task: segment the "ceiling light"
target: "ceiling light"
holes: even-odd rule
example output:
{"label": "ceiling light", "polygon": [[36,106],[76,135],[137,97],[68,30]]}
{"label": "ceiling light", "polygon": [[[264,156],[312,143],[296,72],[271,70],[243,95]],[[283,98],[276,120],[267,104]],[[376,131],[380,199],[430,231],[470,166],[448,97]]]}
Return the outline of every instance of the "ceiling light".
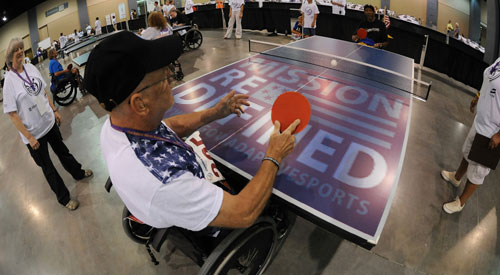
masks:
{"label": "ceiling light", "polygon": [[7,21],[7,17],[4,15],[2,18],[3,21]]}

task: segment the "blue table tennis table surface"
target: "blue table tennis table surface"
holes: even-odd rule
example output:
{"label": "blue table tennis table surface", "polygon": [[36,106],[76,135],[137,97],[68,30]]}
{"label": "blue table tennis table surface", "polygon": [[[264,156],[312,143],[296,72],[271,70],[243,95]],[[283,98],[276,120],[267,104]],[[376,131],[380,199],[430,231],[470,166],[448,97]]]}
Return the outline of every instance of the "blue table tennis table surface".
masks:
{"label": "blue table tennis table surface", "polygon": [[[280,94],[290,90],[300,92],[309,100],[312,110],[311,119],[305,130],[298,134],[294,151],[284,159],[276,178],[273,194],[300,209],[315,220],[346,232],[373,245],[377,243],[388,215],[403,163],[411,117],[413,60],[396,54],[325,37],[315,36],[288,44],[286,47],[272,49],[236,62],[183,84],[173,90],[175,104],[165,115],[170,116],[182,113],[204,110],[214,105],[228,92],[232,90],[249,95],[251,104],[240,118],[233,115],[205,126],[199,129],[204,142],[213,158],[250,180],[256,172],[266,151],[269,137],[273,127],[270,117],[272,104]],[[338,67],[346,67],[348,72],[327,65],[334,56],[347,57],[359,63],[340,60]],[[363,67],[359,61],[382,67],[385,71],[376,70],[373,66]],[[392,82],[389,71],[397,72]]]}

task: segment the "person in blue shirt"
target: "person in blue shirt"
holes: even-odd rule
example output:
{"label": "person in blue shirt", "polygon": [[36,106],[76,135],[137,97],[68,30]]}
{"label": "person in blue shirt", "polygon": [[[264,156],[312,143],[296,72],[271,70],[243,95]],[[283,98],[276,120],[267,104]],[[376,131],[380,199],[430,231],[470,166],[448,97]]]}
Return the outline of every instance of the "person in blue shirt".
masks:
{"label": "person in blue shirt", "polygon": [[79,74],[79,70],[76,68],[72,68],[72,64],[68,65],[67,69],[63,69],[62,65],[57,61],[57,51],[53,48],[49,50],[49,59],[50,57],[49,66],[49,71],[52,77],[53,75],[57,81],[52,81],[50,89],[54,91],[56,87],[57,83],[62,83],[60,82],[64,80],[71,81],[76,81],[82,95],[85,95],[86,93],[82,85],[82,79]]}

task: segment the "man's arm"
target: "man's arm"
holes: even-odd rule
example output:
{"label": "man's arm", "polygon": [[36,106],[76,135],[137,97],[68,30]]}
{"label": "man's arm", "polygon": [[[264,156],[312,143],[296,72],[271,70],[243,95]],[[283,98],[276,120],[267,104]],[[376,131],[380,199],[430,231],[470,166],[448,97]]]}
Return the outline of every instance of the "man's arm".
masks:
{"label": "man's arm", "polygon": [[389,43],[387,36],[387,33],[385,24],[380,21],[379,20],[380,24],[380,35],[382,39],[382,41],[378,43],[375,43],[374,46],[376,48],[381,48],[386,47]]}
{"label": "man's arm", "polygon": [[[234,195],[224,192],[223,202],[218,214],[214,220],[208,225],[212,226],[238,228],[251,226],[259,216],[266,205],[272,191],[278,167],[272,161],[264,160],[256,174],[239,194]],[[292,151],[295,145],[295,136],[292,134],[300,123],[300,120],[296,120],[283,133],[279,133],[280,125],[278,121],[275,122],[274,130],[270,138],[266,156],[273,158],[280,163],[287,154]]]}
{"label": "man's arm", "polygon": [[344,7],[344,4],[340,2],[337,2],[332,0],[331,3],[334,5],[336,5],[340,7]]}
{"label": "man's arm", "polygon": [[240,18],[244,17],[243,16],[244,5],[245,4],[241,5],[240,10]]}
{"label": "man's arm", "polygon": [[233,113],[239,116],[244,112],[242,105],[249,106],[248,100],[248,95],[238,94],[233,90],[223,98],[213,107],[202,111],[170,117],[163,120],[179,137],[186,137],[188,136],[199,128],[215,120],[223,118]]}

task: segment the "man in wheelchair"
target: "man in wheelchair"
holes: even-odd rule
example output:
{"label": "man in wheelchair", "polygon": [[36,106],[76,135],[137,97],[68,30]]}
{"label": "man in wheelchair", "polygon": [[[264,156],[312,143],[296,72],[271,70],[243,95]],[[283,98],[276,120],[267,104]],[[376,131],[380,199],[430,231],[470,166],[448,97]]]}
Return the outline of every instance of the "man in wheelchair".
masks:
{"label": "man in wheelchair", "polygon": [[[95,47],[90,56],[85,71],[85,87],[110,114],[103,126],[101,134],[101,147],[111,180],[118,194],[131,213],[141,221],[156,228],[179,227],[194,231],[200,231],[207,227],[245,228],[251,226],[261,213],[270,197],[275,177],[281,161],[295,147],[295,137],[292,133],[299,124],[299,119],[281,134],[279,130],[279,122],[275,122],[275,128],[270,138],[266,155],[253,179],[237,194],[231,194],[215,184],[224,180],[207,154],[197,129],[206,124],[234,113],[239,116],[244,112],[243,105],[249,106],[247,95],[230,92],[213,107],[203,111],[179,115],[163,119],[164,114],[174,103],[170,82],[170,71],[165,66],[178,58],[182,50],[182,45],[178,36],[169,36],[150,41],[144,40],[129,32],[124,31],[108,38]],[[161,51],[168,54],[157,55]]]}
{"label": "man in wheelchair", "polygon": [[82,95],[85,95],[86,93],[83,87],[82,81],[82,77],[81,77],[77,68],[72,68],[72,64],[68,65],[67,69],[64,69],[57,59],[57,52],[55,48],[51,48],[48,53],[50,61],[49,62],[49,70],[51,77],[51,91],[54,92],[66,85],[67,82],[71,82],[74,86],[79,88]]}

